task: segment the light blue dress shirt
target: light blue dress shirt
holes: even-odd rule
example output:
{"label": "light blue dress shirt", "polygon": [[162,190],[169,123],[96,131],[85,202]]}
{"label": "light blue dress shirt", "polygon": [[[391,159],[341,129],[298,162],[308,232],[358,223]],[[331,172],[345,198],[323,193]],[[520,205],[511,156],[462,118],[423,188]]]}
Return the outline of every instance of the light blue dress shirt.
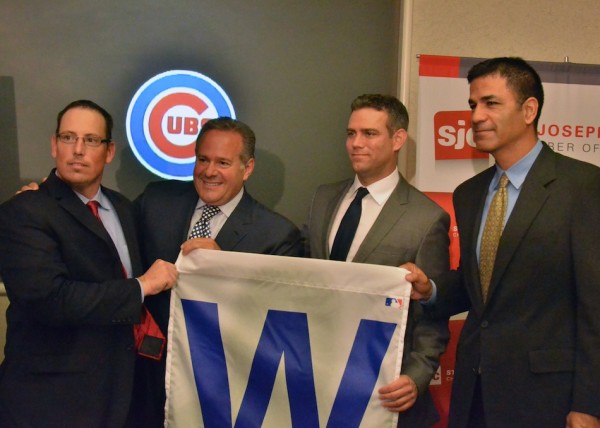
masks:
{"label": "light blue dress shirt", "polygon": [[[490,183],[482,215],[482,219],[477,242],[477,256],[479,262],[479,256],[482,236],[486,218],[494,195],[498,189],[499,182],[502,175],[506,174],[509,180],[507,188],[508,194],[508,202],[507,211],[503,222],[505,226],[515,206],[525,180],[532,166],[543,148],[543,145],[539,139],[535,146],[531,149],[529,153],[505,171],[496,165],[496,172]],[[426,305],[430,305],[434,304],[437,298],[437,286],[432,280],[432,295],[428,301],[420,303]]]}
{"label": "light blue dress shirt", "polygon": [[500,179],[503,174],[506,174],[509,180],[507,187],[508,199],[507,211],[504,220],[505,226],[514,208],[521,191],[524,182],[533,164],[537,158],[543,146],[539,139],[535,146],[531,149],[529,153],[505,171],[496,164],[496,172],[490,183],[484,207],[477,243],[477,256],[479,262],[479,257],[482,237],[486,219],[492,200],[498,189]]}

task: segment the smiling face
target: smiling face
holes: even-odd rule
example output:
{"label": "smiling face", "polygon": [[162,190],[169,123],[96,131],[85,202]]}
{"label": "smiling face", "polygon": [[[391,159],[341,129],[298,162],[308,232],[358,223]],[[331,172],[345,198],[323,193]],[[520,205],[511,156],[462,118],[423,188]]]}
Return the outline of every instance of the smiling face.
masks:
{"label": "smiling face", "polygon": [[537,100],[532,97],[520,104],[515,93],[507,85],[507,79],[496,74],[492,74],[477,78],[471,82],[469,102],[472,122],[473,138],[477,148],[482,151],[493,155],[501,168],[506,169],[512,165],[529,151],[537,141],[533,123],[537,112]]}
{"label": "smiling face", "polygon": [[405,129],[398,129],[391,136],[387,125],[389,113],[371,108],[364,108],[353,111],[349,119],[347,130],[346,148],[354,171],[362,185],[367,186],[386,177],[394,171],[397,165],[397,158],[398,152],[406,140],[407,136]]}
{"label": "smiling face", "polygon": [[[60,178],[76,191],[89,198],[93,197],[99,189],[105,165],[111,163],[115,154],[114,143],[103,143],[97,147],[87,147],[81,137],[73,144],[64,144],[54,134],[51,139],[51,153],[56,163],[56,167]],[[58,133],[70,133],[79,137],[90,136],[100,137],[102,139],[106,139],[106,123],[104,118],[99,112],[89,108],[76,107],[66,111],[63,116],[60,123]]]}
{"label": "smiling face", "polygon": [[224,205],[230,201],[239,193],[245,182],[253,172],[254,162],[253,157],[244,163],[241,158],[243,151],[243,138],[238,132],[213,129],[204,134],[198,146],[197,155],[194,171],[194,185],[199,196],[205,203],[218,206]]}

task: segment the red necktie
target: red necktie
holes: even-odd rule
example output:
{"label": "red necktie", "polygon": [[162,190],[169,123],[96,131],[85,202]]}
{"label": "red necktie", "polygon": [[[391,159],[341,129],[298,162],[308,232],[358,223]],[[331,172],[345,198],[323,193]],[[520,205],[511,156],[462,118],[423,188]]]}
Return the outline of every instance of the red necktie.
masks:
{"label": "red necktie", "polygon": [[[165,347],[166,339],[155,320],[143,304],[140,324],[133,325],[135,343],[138,354],[142,356],[157,360],[161,359]],[[97,201],[93,200],[88,202],[86,205],[99,222],[102,224],[98,209],[99,205]],[[121,264],[122,271],[125,278],[127,278],[127,274],[123,265]]]}

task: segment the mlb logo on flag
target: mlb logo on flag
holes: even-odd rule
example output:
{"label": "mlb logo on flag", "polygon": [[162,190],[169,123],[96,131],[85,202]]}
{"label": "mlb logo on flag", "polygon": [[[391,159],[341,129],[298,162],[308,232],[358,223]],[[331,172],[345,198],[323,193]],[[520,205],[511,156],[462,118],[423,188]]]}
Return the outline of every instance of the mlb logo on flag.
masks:
{"label": "mlb logo on flag", "polygon": [[403,306],[403,302],[401,298],[397,298],[387,297],[385,301],[385,306],[391,307],[394,308],[400,308],[400,310]]}

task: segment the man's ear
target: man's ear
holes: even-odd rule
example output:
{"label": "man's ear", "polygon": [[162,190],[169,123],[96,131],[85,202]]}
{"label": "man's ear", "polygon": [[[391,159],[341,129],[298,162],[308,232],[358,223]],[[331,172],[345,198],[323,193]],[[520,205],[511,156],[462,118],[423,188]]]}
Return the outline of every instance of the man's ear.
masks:
{"label": "man's ear", "polygon": [[537,99],[533,97],[529,97],[522,105],[522,110],[524,114],[524,119],[527,125],[529,125],[533,123],[537,115],[539,107],[539,104]]}
{"label": "man's ear", "polygon": [[53,159],[56,159],[57,155],[57,138],[55,134],[53,134],[51,138],[51,155]]}
{"label": "man's ear", "polygon": [[408,137],[407,131],[401,128],[397,130],[393,134],[392,138],[393,142],[393,148],[395,152],[399,151],[402,148],[406,141]]}
{"label": "man's ear", "polygon": [[254,169],[255,164],[255,160],[254,158],[250,158],[246,163],[245,165],[244,178],[243,176],[244,181],[248,180]]}
{"label": "man's ear", "polygon": [[102,144],[107,144],[107,151],[106,155],[105,164],[110,164],[114,158],[116,154],[116,147],[114,141],[112,141],[108,143],[104,143]]}

